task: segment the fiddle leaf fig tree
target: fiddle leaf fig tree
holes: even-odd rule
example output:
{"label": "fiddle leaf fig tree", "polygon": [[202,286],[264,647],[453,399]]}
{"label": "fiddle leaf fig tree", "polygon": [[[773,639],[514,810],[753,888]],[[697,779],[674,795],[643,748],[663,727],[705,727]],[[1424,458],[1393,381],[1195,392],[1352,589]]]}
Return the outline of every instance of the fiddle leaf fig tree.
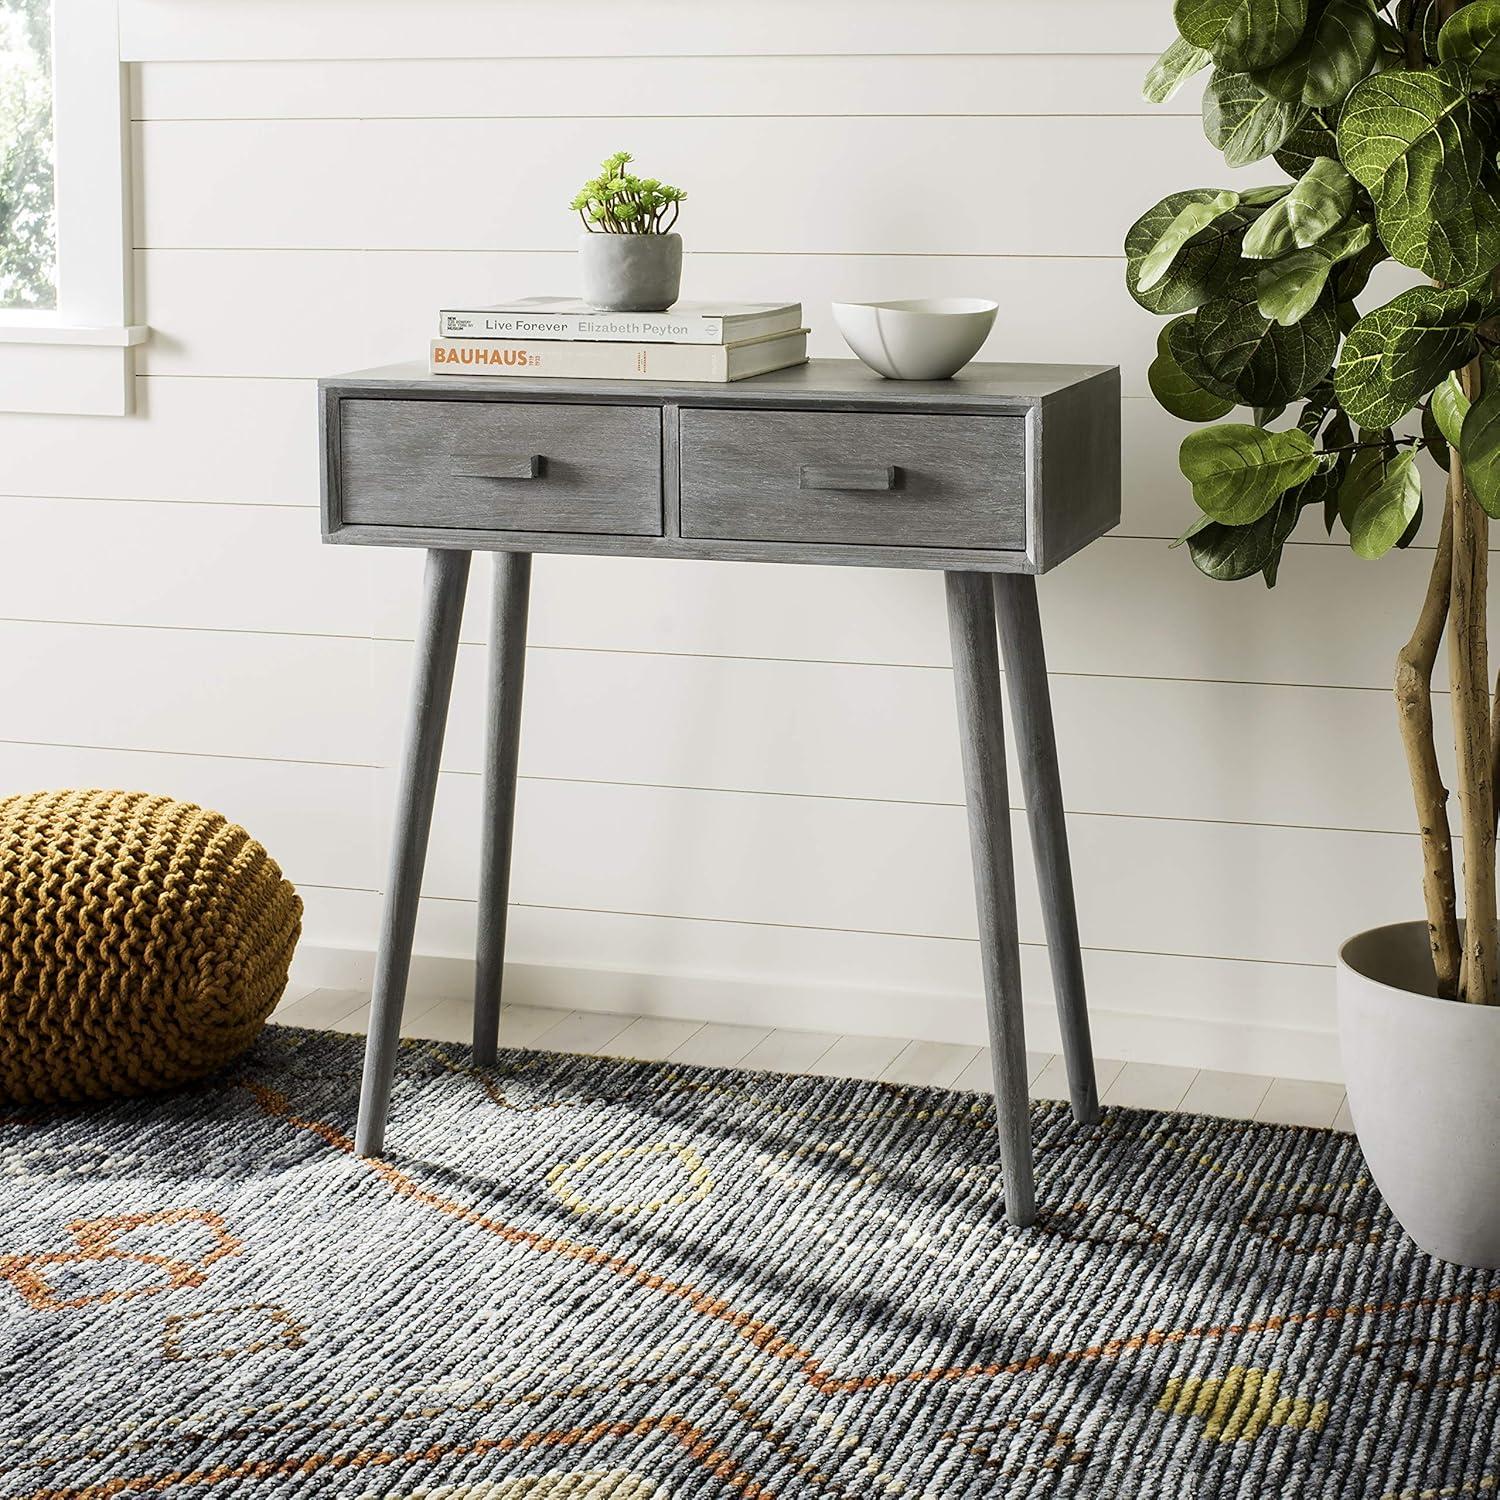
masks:
{"label": "fiddle leaf fig tree", "polygon": [[[1306,512],[1370,562],[1411,544],[1423,522],[1423,450],[1447,476],[1424,503],[1440,511],[1425,596],[1410,638],[1396,655],[1395,694],[1421,834],[1424,894],[1437,992],[1473,1003],[1500,1004],[1496,887],[1496,782],[1500,772],[1500,683],[1492,722],[1487,645],[1487,528],[1500,499],[1500,0],[1174,0],[1177,36],[1146,76],[1143,95],[1159,104],[1204,69],[1203,130],[1232,168],[1266,162],[1265,185],[1182,189],[1147,210],[1125,237],[1126,284],[1135,301],[1167,321],[1148,375],[1152,392],[1171,415],[1198,425],[1182,442],[1179,462],[1199,511],[1177,542],[1210,579],[1277,581],[1284,549]],[[1446,632],[1463,857],[1459,875],[1434,726],[1433,675]],[[1388,260],[1387,291],[1409,284],[1381,304],[1368,293],[1372,270]]]}

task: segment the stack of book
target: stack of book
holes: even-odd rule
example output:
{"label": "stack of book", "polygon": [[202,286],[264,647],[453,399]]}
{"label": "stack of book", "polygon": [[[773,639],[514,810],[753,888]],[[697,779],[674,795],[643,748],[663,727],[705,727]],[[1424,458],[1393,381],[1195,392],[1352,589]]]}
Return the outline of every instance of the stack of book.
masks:
{"label": "stack of book", "polygon": [[666,312],[636,313],[597,312],[575,298],[531,297],[477,309],[444,309],[440,314],[440,336],[431,343],[430,370],[437,374],[712,382],[728,382],[806,362],[807,329],[802,326],[801,304],[704,303],[679,302]]}

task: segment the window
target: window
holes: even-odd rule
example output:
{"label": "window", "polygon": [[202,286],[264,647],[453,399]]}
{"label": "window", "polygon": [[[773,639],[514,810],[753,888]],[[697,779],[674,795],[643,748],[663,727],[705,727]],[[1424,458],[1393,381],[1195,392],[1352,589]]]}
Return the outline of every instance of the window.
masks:
{"label": "window", "polygon": [[0,0],[0,410],[120,415],[132,409],[133,346],[143,340],[146,330],[131,323],[123,74],[119,58],[116,0]]}
{"label": "window", "polygon": [[0,163],[0,308],[53,308],[56,304],[56,238],[52,127],[51,0],[0,0]]}

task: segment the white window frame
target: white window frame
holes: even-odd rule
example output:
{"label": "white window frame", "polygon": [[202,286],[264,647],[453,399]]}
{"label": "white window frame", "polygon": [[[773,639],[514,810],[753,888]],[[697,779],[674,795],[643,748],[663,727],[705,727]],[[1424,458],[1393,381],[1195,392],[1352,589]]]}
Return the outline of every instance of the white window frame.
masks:
{"label": "white window frame", "polygon": [[0,411],[124,415],[133,409],[134,347],[146,339],[147,329],[133,322],[126,75],[120,57],[117,0],[53,0],[53,103],[59,303],[55,309],[0,309]]}

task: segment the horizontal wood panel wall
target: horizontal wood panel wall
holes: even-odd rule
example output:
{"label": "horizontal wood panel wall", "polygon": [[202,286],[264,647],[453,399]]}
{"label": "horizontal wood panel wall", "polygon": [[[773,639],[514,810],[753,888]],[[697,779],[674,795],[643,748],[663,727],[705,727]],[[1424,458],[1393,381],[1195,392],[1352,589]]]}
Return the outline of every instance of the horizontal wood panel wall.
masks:
{"label": "horizontal wood panel wall", "polygon": [[[379,0],[122,0],[120,44],[132,78],[136,293],[152,335],[132,419],[0,416],[0,633],[11,707],[0,727],[0,790],[80,782],[145,786],[216,804],[264,838],[305,892],[309,957],[357,973],[373,941],[420,559],[317,544],[316,375],[420,354],[440,303],[571,286],[573,229],[563,205],[591,162],[620,145],[687,188],[688,294],[803,299],[816,355],[843,352],[827,306],[834,297],[987,293],[1002,303],[987,356],[1120,363],[1126,395],[1122,528],[1041,584],[1089,971],[1103,1046],[1133,1056],[1333,1078],[1331,953],[1348,930],[1416,911],[1418,860],[1386,681],[1427,567],[1422,547],[1373,569],[1310,530],[1289,550],[1278,591],[1209,585],[1166,545],[1189,513],[1174,454],[1181,428],[1151,403],[1144,376],[1159,326],[1122,292],[1119,242],[1132,217],[1169,188],[1264,176],[1226,172],[1198,129],[1194,88],[1158,111],[1140,102],[1138,77],[1170,32],[1168,0],[1075,0],[1063,9],[1010,0],[757,0],[392,5]],[[980,1041],[982,1024],[941,587],[927,574],[549,557],[537,565],[511,931],[522,992],[551,1001]],[[487,566],[472,584],[419,938],[423,983],[457,985],[472,941]],[[1028,1009],[1046,1046],[1050,1000],[1034,889],[1022,872]]]}

